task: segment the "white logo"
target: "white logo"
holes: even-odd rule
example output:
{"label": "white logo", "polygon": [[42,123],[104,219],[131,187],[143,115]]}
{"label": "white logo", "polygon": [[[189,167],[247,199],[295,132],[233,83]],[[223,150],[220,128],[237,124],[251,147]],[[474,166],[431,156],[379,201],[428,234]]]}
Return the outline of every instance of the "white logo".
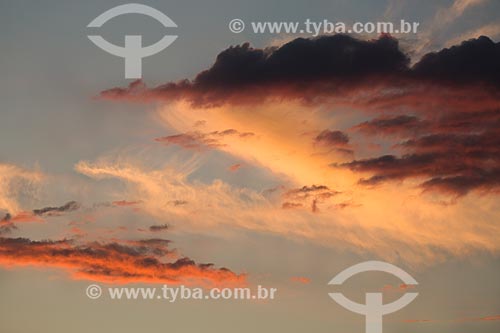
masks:
{"label": "white logo", "polygon": [[[116,56],[125,58],[125,78],[130,79],[142,78],[142,58],[153,55],[161,51],[173,43],[178,36],[170,35],[166,35],[156,43],[146,47],[142,47],[142,36],[138,35],[126,35],[124,48],[110,43],[101,36],[97,35],[89,35],[88,38],[96,45],[107,52]],[[178,27],[171,19],[161,12],[151,7],[140,4],[125,4],[113,8],[106,11],[89,23],[87,27],[100,27],[109,20],[117,16],[128,14],[143,14],[154,18],[160,22],[164,27]]]}
{"label": "white logo", "polygon": [[245,22],[240,19],[234,19],[229,22],[229,28],[231,32],[236,33],[240,33],[244,31],[245,27]]}
{"label": "white logo", "polygon": [[87,287],[86,292],[87,297],[94,300],[100,298],[102,294],[102,290],[100,286],[95,284],[92,284]]}
{"label": "white logo", "polygon": [[[366,293],[366,304],[360,304],[352,301],[340,293],[329,293],[329,296],[339,304],[350,311],[360,314],[365,315],[366,319],[366,333],[382,333],[382,319],[383,315],[395,312],[406,306],[414,300],[418,295],[418,293],[407,293],[397,300],[388,304],[383,304],[382,293]],[[333,278],[328,284],[331,285],[340,285],[352,276],[362,272],[375,271],[387,272],[401,279],[407,285],[418,285],[417,281],[411,276],[400,268],[388,263],[377,261],[368,261],[363,263],[358,264],[346,269]]]}

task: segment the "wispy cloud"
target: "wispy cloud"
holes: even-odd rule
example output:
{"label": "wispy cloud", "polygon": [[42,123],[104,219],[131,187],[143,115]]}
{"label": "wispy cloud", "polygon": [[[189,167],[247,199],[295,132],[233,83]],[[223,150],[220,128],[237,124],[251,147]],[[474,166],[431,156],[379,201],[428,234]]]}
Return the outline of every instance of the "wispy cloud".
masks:
{"label": "wispy cloud", "polygon": [[450,47],[454,45],[460,44],[462,41],[477,38],[481,36],[487,36],[493,39],[498,41],[500,34],[500,23],[490,23],[485,25],[484,25],[474,29],[464,32],[457,36],[447,41],[445,44],[446,47]]}
{"label": "wispy cloud", "polygon": [[[432,51],[443,46],[442,44],[443,32],[447,28],[451,26],[455,21],[461,18],[468,9],[481,5],[489,1],[487,0],[454,0],[451,6],[439,9],[431,20],[424,25],[425,29],[419,33],[418,43],[415,47],[416,54],[419,56],[427,52]],[[459,42],[465,39],[462,39],[457,42]]]}
{"label": "wispy cloud", "polygon": [[[355,202],[362,199],[361,204],[342,209],[338,207],[353,197],[352,187],[345,192],[334,190],[328,185],[311,185],[295,188],[283,188],[271,193],[254,191],[244,188],[236,188],[219,181],[207,184],[193,180],[189,181],[181,165],[178,170],[170,168],[163,170],[145,170],[131,164],[99,163],[80,162],[76,167],[79,172],[94,178],[115,178],[127,183],[126,197],[141,197],[144,211],[162,221],[176,221],[175,227],[179,230],[195,230],[199,233],[216,233],[227,236],[239,229],[270,233],[292,238],[312,241],[321,244],[360,252],[369,251],[387,259],[397,260],[403,257],[406,263],[431,264],[450,254],[459,255],[478,249],[497,252],[499,248],[496,239],[500,231],[493,221],[491,207],[498,204],[494,197],[481,199],[480,205],[475,196],[466,197],[460,205],[444,207],[418,195],[410,189],[399,186],[383,186],[381,190],[372,193],[369,189],[356,188]],[[331,185],[334,173],[325,174],[326,178],[316,177]],[[168,204],[174,200],[186,200],[188,204],[177,206]],[[477,217],[473,220],[466,219],[471,214]],[[307,162],[307,155],[303,155],[302,159]],[[446,230],[454,230],[452,235]]]}
{"label": "wispy cloud", "polygon": [[27,194],[33,193],[36,187],[43,180],[43,174],[38,171],[31,171],[12,164],[4,164],[0,163],[0,212],[9,213],[10,215],[14,215],[22,211],[22,207],[17,198],[22,194],[26,195]]}

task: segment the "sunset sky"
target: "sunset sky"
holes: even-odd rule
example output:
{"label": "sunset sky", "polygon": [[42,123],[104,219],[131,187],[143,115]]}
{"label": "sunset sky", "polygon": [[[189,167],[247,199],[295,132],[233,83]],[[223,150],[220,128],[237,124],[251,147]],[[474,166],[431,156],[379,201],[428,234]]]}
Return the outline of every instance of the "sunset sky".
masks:
{"label": "sunset sky", "polygon": [[[356,276],[340,287],[328,286],[330,279],[348,267],[371,259],[392,263],[418,280],[417,299],[400,311],[384,317],[384,333],[496,333],[500,331],[500,6],[497,0],[256,1],[140,1],[168,15],[179,27],[167,28],[145,15],[127,15],[110,20],[97,31],[110,42],[123,46],[123,35],[142,35],[144,46],[154,43],[167,33],[179,36],[169,48],[143,60],[141,80],[125,80],[123,59],[104,52],[89,41],[89,21],[123,1],[3,0],[0,6],[1,43],[0,194],[0,333],[29,332],[328,332],[353,333],[365,331],[364,317],[342,308],[327,295],[337,289],[361,304],[367,292],[382,292],[386,303],[401,297],[410,288],[394,277],[380,272]],[[84,292],[91,283],[106,286],[151,287],[164,285],[217,288],[261,285],[279,290],[275,300],[185,301],[88,299]],[[403,20],[421,23],[417,34],[352,34],[322,35],[231,32],[227,24],[234,18],[250,21],[297,21],[370,22]]]}

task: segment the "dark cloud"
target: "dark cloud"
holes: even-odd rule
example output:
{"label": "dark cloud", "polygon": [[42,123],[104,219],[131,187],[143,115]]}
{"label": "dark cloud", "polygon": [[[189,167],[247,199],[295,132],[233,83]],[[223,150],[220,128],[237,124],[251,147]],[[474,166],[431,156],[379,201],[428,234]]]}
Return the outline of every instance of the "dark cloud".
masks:
{"label": "dark cloud", "polygon": [[397,115],[399,116],[380,117],[361,123],[353,128],[366,134],[375,135],[384,135],[403,134],[416,133],[427,127],[427,122],[420,120],[417,116],[403,115]]}
{"label": "dark cloud", "polygon": [[69,212],[74,211],[80,208],[80,204],[74,201],[70,201],[62,206],[56,207],[47,207],[33,210],[33,214],[38,216],[47,215],[56,215],[60,213]]}
{"label": "dark cloud", "polygon": [[402,142],[400,146],[412,153],[399,157],[389,155],[361,160],[357,160],[339,165],[357,172],[369,172],[373,174],[370,178],[359,180],[363,184],[372,185],[391,180],[403,180],[407,178],[423,178],[421,186],[426,189],[435,189],[458,195],[463,195],[473,190],[496,190],[500,185],[500,130],[483,132],[479,134],[455,134],[445,133],[428,135]]}
{"label": "dark cloud", "polygon": [[0,221],[0,223],[5,222],[9,222],[12,218],[11,214],[7,212],[7,214],[6,212],[4,216]]}
{"label": "dark cloud", "polygon": [[299,94],[303,99],[310,91],[313,99],[317,84],[322,83],[327,85],[334,84],[329,90],[360,80],[369,80],[373,77],[383,77],[402,73],[408,70],[409,58],[398,48],[398,41],[386,35],[374,40],[366,41],[343,35],[336,35],[310,39],[298,38],[280,47],[261,49],[253,48],[247,43],[229,48],[221,52],[211,68],[200,73],[191,81],[170,82],[148,90],[141,81],[133,82],[128,88],[114,88],[101,93],[101,97],[113,99],[128,99],[140,101],[155,99],[169,100],[186,99],[197,105],[206,105],[221,104],[229,102],[240,103],[259,101],[264,96]]}
{"label": "dark cloud", "polygon": [[372,177],[360,179],[360,183],[370,185],[392,180],[403,180],[407,178],[421,178],[421,186],[428,190],[437,190],[458,195],[464,195],[473,190],[494,191],[500,187],[499,175],[500,169],[500,100],[497,100],[498,108],[493,108],[478,101],[475,110],[464,110],[454,105],[437,109],[434,113],[428,112],[423,112],[420,117],[399,115],[391,117],[377,118],[354,127],[366,134],[389,133],[404,140],[398,142],[393,146],[404,151],[402,156],[389,155],[353,161],[342,165],[354,171],[372,173]]}
{"label": "dark cloud", "polygon": [[354,171],[361,172],[373,172],[376,174],[368,179],[362,179],[360,183],[374,185],[385,180],[392,179],[400,179],[421,174],[423,171],[423,167],[431,165],[435,159],[434,155],[429,154],[427,155],[407,155],[399,158],[393,155],[386,155],[379,157],[360,160],[356,160],[346,163],[340,164],[336,164],[333,166],[339,166],[346,167]]}
{"label": "dark cloud", "polygon": [[316,144],[320,144],[333,147],[344,146],[348,144],[349,143],[349,139],[348,135],[338,130],[334,131],[328,130],[324,130],[319,134],[315,137],[314,141]]}
{"label": "dark cloud", "polygon": [[351,156],[353,155],[353,151],[349,145],[349,136],[345,133],[341,131],[337,130],[325,130],[320,133],[313,139],[313,143],[314,147],[322,153],[327,153],[335,151],[335,152]]}
{"label": "dark cloud", "polygon": [[300,188],[291,190],[286,193],[291,194],[298,194],[300,193],[308,195],[309,193],[313,193],[323,191],[329,191],[329,190],[328,186],[322,185],[313,185],[309,186],[304,186]]}
{"label": "dark cloud", "polygon": [[500,102],[498,99],[496,108],[487,107],[484,109],[480,103],[477,104],[475,109],[471,112],[452,112],[444,113],[434,124],[434,130],[444,133],[464,133],[488,131],[493,131],[496,129],[500,128]]}
{"label": "dark cloud", "polygon": [[476,82],[482,82],[489,84],[500,85],[500,43],[496,43],[487,37],[481,35],[481,37],[463,42],[459,45],[444,49],[438,52],[426,54],[422,58],[413,68],[413,72],[417,77],[428,78],[434,80],[443,80],[454,83],[459,82],[465,83]]}
{"label": "dark cloud", "polygon": [[149,230],[153,232],[159,232],[164,231],[169,229],[169,225],[165,224],[161,224],[163,225],[153,225],[149,227]]}
{"label": "dark cloud", "polygon": [[435,177],[423,183],[422,186],[426,189],[436,189],[456,195],[464,195],[472,190],[483,189],[488,190],[497,189],[500,185],[500,169],[486,170],[479,169],[467,173],[456,175],[439,177]]}
{"label": "dark cloud", "polygon": [[[472,133],[468,134],[443,133],[426,135],[415,139],[411,139],[403,142],[401,146],[420,152],[444,152],[449,151],[459,153],[473,157],[481,158],[483,154],[493,154],[500,153],[500,131],[490,131],[477,134]],[[495,156],[491,156],[493,159]]]}
{"label": "dark cloud", "polygon": [[133,82],[128,88],[114,88],[100,93],[103,98],[145,101],[158,99],[168,101],[183,99],[197,105],[206,106],[228,103],[254,103],[268,97],[301,99],[309,102],[334,95],[342,95],[345,91],[359,86],[372,87],[379,85],[401,88],[406,84],[416,85],[430,81],[435,82],[461,84],[481,83],[499,88],[500,80],[500,46],[484,36],[464,42],[460,45],[426,55],[412,67],[409,67],[409,58],[400,48],[397,40],[387,35],[374,40],[364,41],[343,34],[309,39],[299,38],[278,47],[261,49],[253,48],[247,43],[231,47],[221,52],[217,57],[212,67],[199,73],[194,79],[168,83],[149,89],[140,81]]}
{"label": "dark cloud", "polygon": [[367,41],[360,40],[344,35],[335,35],[311,39],[298,38],[278,48],[260,49],[251,48],[248,43],[242,45],[229,48],[218,55],[214,65],[208,70],[201,72],[195,79],[192,85],[206,88],[215,86],[232,89],[239,86],[268,83],[280,83],[284,81],[312,81],[324,79],[362,77],[369,75],[392,73],[406,70],[409,60],[405,54],[399,49],[397,40],[384,35],[377,40]]}

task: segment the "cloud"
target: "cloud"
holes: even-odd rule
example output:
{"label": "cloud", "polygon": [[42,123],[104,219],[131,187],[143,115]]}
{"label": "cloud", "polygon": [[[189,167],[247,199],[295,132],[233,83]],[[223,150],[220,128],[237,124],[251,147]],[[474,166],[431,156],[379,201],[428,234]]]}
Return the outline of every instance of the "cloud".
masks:
{"label": "cloud", "polygon": [[6,214],[2,221],[17,222],[15,223],[24,222],[43,222],[44,220],[40,217],[35,215],[31,212],[19,212],[19,213],[13,216],[9,213]]}
{"label": "cloud", "polygon": [[315,137],[314,142],[317,144],[319,144],[327,146],[334,146],[332,147],[339,146],[344,146],[348,144],[349,142],[349,136],[341,131],[335,130],[337,131],[325,130],[319,134]]}
{"label": "cloud", "polygon": [[424,55],[421,60],[414,65],[413,72],[417,77],[428,78],[435,80],[443,80],[449,83],[465,83],[476,82],[488,84],[492,84],[498,87],[500,83],[500,43],[495,43],[489,37],[481,36],[481,37],[462,42],[461,44],[446,48],[438,52]]}
{"label": "cloud", "polygon": [[213,105],[231,101],[235,103],[255,102],[263,97],[275,95],[280,96],[295,94],[303,95],[314,91],[318,84],[334,80],[337,84],[329,90],[338,85],[342,86],[355,80],[367,80],[372,77],[399,73],[407,70],[409,59],[398,47],[398,41],[388,36],[383,36],[376,40],[368,41],[359,40],[345,35],[335,35],[311,39],[298,38],[278,48],[259,49],[250,47],[248,43],[228,48],[219,54],[213,66],[209,69],[201,72],[191,81],[170,82],[152,89],[147,89],[142,82],[134,82],[127,88],[114,88],[101,93],[101,97],[113,99],[126,99],[144,101],[155,99],[170,101],[181,99],[186,99],[197,105]]}
{"label": "cloud", "polygon": [[438,319],[440,320],[432,319],[414,319],[404,320],[404,322],[409,323],[418,323],[439,322],[441,323],[446,322],[458,323],[469,322],[473,322],[492,321],[496,321],[500,320],[500,315],[492,315],[494,316],[476,317],[469,317],[450,319],[444,320],[446,319]]}
{"label": "cloud", "polygon": [[397,72],[404,69],[409,60],[398,48],[397,41],[387,36],[371,41],[363,41],[344,35],[335,35],[311,39],[298,38],[278,48],[264,49],[265,50],[251,48],[248,43],[230,48],[219,54],[215,63],[210,69],[199,74],[194,81],[194,85],[205,87],[209,85],[232,88],[231,84],[242,86],[270,82],[309,80],[340,78],[349,78],[374,74]]}
{"label": "cloud", "polygon": [[[28,238],[8,238],[7,235],[18,229],[15,225],[21,222],[43,221],[45,217],[65,215],[80,209],[81,205],[73,200],[61,206],[50,206],[28,211],[18,211],[14,214],[7,212],[0,217],[0,267],[18,267],[53,268],[65,271],[74,279],[84,279],[109,283],[151,283],[194,284],[204,286],[240,285],[246,283],[246,276],[236,274],[225,268],[216,268],[211,264],[197,263],[187,257],[179,256],[177,250],[169,248],[170,241],[161,239],[130,240],[126,226],[98,226],[84,220],[78,222],[72,218],[89,219],[83,214],[71,214],[71,220],[67,220],[69,228],[62,233],[74,238],[71,239],[54,240],[54,235],[49,234],[55,232],[60,239],[61,229],[47,224],[40,227],[45,240],[35,240]],[[97,204],[81,211],[100,209],[96,216],[116,217],[117,210],[107,208],[115,206],[128,206],[137,204],[143,200],[125,201],[124,200]],[[0,175],[8,186],[7,175],[11,172],[14,184],[17,180],[22,186],[24,181],[24,171],[15,167],[6,168],[6,173]],[[150,228],[151,232],[167,230],[167,225],[157,225]],[[184,201],[174,199],[171,206],[182,205]],[[126,236],[122,240],[114,238],[117,231]],[[31,176],[38,180],[38,174],[27,173],[29,180]],[[4,192],[12,196],[12,191],[4,186]],[[22,231],[31,231],[27,225]],[[16,211],[12,204],[9,211]],[[20,176],[20,180],[14,178]]]}
{"label": "cloud", "polygon": [[56,207],[47,207],[33,210],[33,214],[39,216],[44,216],[48,215],[49,216],[58,215],[61,213],[74,211],[80,208],[80,204],[74,201],[69,201],[71,202],[68,202],[62,206]]}
{"label": "cloud", "polygon": [[234,164],[229,167],[229,171],[234,172],[242,168],[242,164],[238,163],[236,164]]}
{"label": "cloud", "polygon": [[14,223],[10,222],[8,219],[4,219],[0,221],[0,236],[2,235],[11,233],[12,231],[17,229],[17,228]]}
{"label": "cloud", "polygon": [[353,151],[349,145],[349,138],[347,134],[341,131],[337,130],[334,131],[330,130],[324,130],[315,137],[313,141],[313,145],[320,150],[325,149],[327,151],[322,153],[328,153],[335,152],[345,154],[349,156],[353,154]]}
{"label": "cloud", "polygon": [[[363,253],[367,251],[386,260],[402,261],[406,264],[429,265],[450,255],[461,255],[478,250],[498,252],[497,238],[499,233],[494,217],[498,201],[495,197],[481,198],[479,203],[476,196],[465,198],[461,204],[456,206],[445,206],[430,202],[407,187],[382,184],[376,192],[350,185],[342,192],[335,190],[329,185],[317,184],[292,188],[280,187],[274,192],[260,192],[245,188],[232,187],[218,180],[208,183],[201,183],[184,172],[190,168],[168,162],[168,168],[153,170],[143,169],[130,163],[102,162],[97,163],[81,162],[75,167],[77,171],[96,179],[113,178],[121,180],[127,186],[126,194],[119,190],[112,196],[119,195],[143,200],[143,212],[169,224],[176,220],[175,227],[179,232],[196,230],[199,234],[217,234],[222,237],[230,237],[237,231],[263,232],[302,241],[307,240],[326,246]],[[350,178],[347,174],[327,168],[333,172],[326,174],[325,181],[333,184],[338,179],[345,181]],[[190,204],[177,206],[165,204],[174,200],[187,200]],[[337,207],[347,202],[348,206],[342,209]],[[318,167],[310,164],[309,171]],[[317,177],[321,173],[311,173]],[[357,193],[353,197],[353,187]]]}
{"label": "cloud", "polygon": [[467,10],[476,6],[483,4],[489,0],[454,0],[451,6],[439,9],[429,23],[422,26],[426,26],[425,30],[421,30],[419,34],[419,39],[415,47],[415,51],[420,54],[440,46],[443,32],[449,27],[453,25],[454,22],[462,17]]}
{"label": "cloud", "polygon": [[[128,89],[108,90],[110,98],[164,101],[157,112],[161,122],[176,133],[187,134],[197,133],[195,146],[204,140],[206,134],[228,129],[255,135],[242,140],[238,135],[212,136],[217,144],[213,148],[264,172],[273,179],[272,191],[259,191],[231,186],[217,179],[199,181],[190,167],[176,166],[149,170],[140,163],[80,162],[75,170],[94,178],[116,178],[126,183],[127,192],[115,195],[144,200],[144,211],[165,222],[176,221],[176,229],[193,227],[199,232],[219,232],[223,235],[236,228],[279,235],[360,252],[369,251],[388,259],[426,265],[453,255],[460,256],[478,249],[498,253],[497,183],[493,182],[497,160],[495,134],[498,130],[500,102],[495,79],[477,79],[465,65],[464,71],[456,73],[457,80],[450,82],[455,66],[442,77],[431,61],[419,63],[419,72],[397,60],[386,71],[364,75],[347,66],[345,73],[318,73],[313,65],[304,65],[278,80],[287,63],[276,64],[268,60],[277,52],[284,52],[294,59],[323,59],[323,54],[314,53],[316,42],[339,46],[336,41],[320,38],[308,41],[296,40],[277,48],[261,50],[246,45],[231,48],[221,53],[214,66],[192,81],[173,83],[150,89],[139,83]],[[468,48],[474,49],[474,63],[489,59],[488,51],[484,55],[480,50],[485,41],[462,44],[446,60],[462,62]],[[446,144],[435,146],[423,142],[436,135],[451,139]],[[270,73],[246,70],[249,61],[270,69]],[[359,51],[340,47],[337,51],[352,55],[354,64]],[[171,205],[176,200],[188,201],[187,205]],[[461,143],[461,138],[468,135],[477,136]],[[466,141],[473,139],[474,147],[467,146]],[[342,153],[347,145],[352,154]],[[368,41],[369,49],[378,41]],[[444,51],[438,58],[448,57]]]}
{"label": "cloud", "polygon": [[400,284],[396,286],[392,285],[386,285],[380,290],[383,292],[388,292],[401,293],[406,292],[410,289],[414,289],[415,287],[415,285]]}
{"label": "cloud", "polygon": [[287,202],[283,202],[282,207],[284,209],[290,209],[299,208],[303,207],[303,204],[301,203]]}
{"label": "cloud", "polygon": [[112,204],[112,205],[120,207],[134,206],[139,204],[142,202],[140,201],[134,201],[121,200],[117,201],[113,201]]}
{"label": "cloud", "polygon": [[311,186],[304,186],[300,188],[295,189],[291,189],[284,192],[282,196],[285,201],[282,205],[282,209],[293,209],[306,207],[310,207],[310,211],[314,213],[319,212],[319,204],[331,203],[330,199],[337,195],[341,192],[331,190],[328,186],[322,185],[313,185]]}
{"label": "cloud", "polygon": [[480,318],[481,321],[499,321],[500,319],[500,315],[496,315],[494,316],[488,316]]}
{"label": "cloud", "polygon": [[[331,168],[332,164],[352,163],[352,157],[334,151],[329,154],[320,154],[314,145],[314,138],[326,128],[334,128],[349,133],[349,141],[356,157],[354,161],[381,157],[380,150],[368,150],[364,139],[370,144],[378,143],[373,136],[367,137],[349,129],[363,117],[381,112],[390,119],[407,112],[417,115],[420,121],[426,123],[415,137],[411,132],[402,136],[396,135],[384,138],[383,146],[397,159],[405,155],[424,154],[402,145],[405,141],[435,132],[458,133],[474,128],[476,133],[493,126],[495,114],[489,105],[468,104],[459,99],[470,90],[461,91],[459,97],[449,97],[444,90],[427,88],[417,94],[403,88],[381,91],[381,97],[404,93],[404,98],[397,100],[392,108],[381,104],[370,105],[356,100],[353,107],[342,104],[308,105],[290,101],[268,102],[256,105],[238,105],[198,108],[186,103],[176,103],[163,106],[158,112],[164,124],[181,132],[188,132],[201,116],[205,122],[204,129],[233,128],[243,132],[254,132],[255,136],[244,141],[232,140],[217,149],[271,174],[275,182],[271,187],[277,190],[248,195],[252,200],[238,201],[242,193],[240,188],[223,187],[229,191],[216,195],[225,198],[216,203],[203,196],[205,189],[196,183],[185,183],[201,196],[189,200],[191,206],[179,214],[187,220],[180,221],[178,217],[168,216],[172,211],[157,201],[156,196],[164,197],[172,194],[172,181],[164,183],[165,193],[152,196],[151,201],[154,205],[155,217],[164,216],[165,222],[178,221],[178,225],[195,225],[199,233],[207,227],[225,232],[232,227],[279,234],[285,237],[308,239],[321,244],[357,251],[371,251],[388,259],[404,258],[404,262],[433,263],[447,253],[459,256],[475,247],[494,249],[490,232],[479,235],[479,230],[493,227],[498,234],[498,229],[492,225],[496,219],[491,204],[497,199],[493,190],[485,197],[483,192],[471,191],[457,201],[455,193],[444,192],[436,187],[426,192],[416,186],[433,177],[404,175],[395,182],[388,180],[378,182],[376,187],[360,185],[358,179],[372,176],[374,171],[352,171],[347,168]],[[327,200],[314,200],[313,196],[300,200],[283,197],[287,190],[313,186],[325,186],[338,193]],[[452,240],[446,229],[461,234],[460,241]],[[425,97],[431,95],[445,94],[435,101],[426,102]],[[111,164],[106,167],[114,170],[128,167]],[[472,246],[469,232],[480,240]],[[200,202],[216,207],[208,212]],[[141,169],[136,179],[141,179],[146,171]],[[362,90],[359,94],[369,95],[371,91]],[[420,251],[409,251],[409,244]],[[201,221],[196,218],[200,213],[205,218]],[[142,192],[142,186],[137,187],[138,194]]]}
{"label": "cloud", "polygon": [[0,212],[3,211],[12,215],[16,215],[22,211],[21,205],[19,202],[19,198],[21,195],[26,196],[30,196],[35,190],[42,180],[43,176],[41,172],[27,170],[12,164],[4,164],[0,163]]}
{"label": "cloud", "polygon": [[159,100],[169,102],[181,100],[188,101],[193,105],[209,107],[226,104],[251,104],[260,103],[267,99],[297,99],[309,103],[318,103],[330,98],[338,98],[360,88],[393,87],[396,91],[405,86],[417,86],[423,83],[458,84],[482,83],[499,87],[499,43],[495,43],[485,36],[466,41],[459,45],[433,53],[426,54],[413,67],[409,67],[409,57],[399,48],[397,39],[384,35],[375,40],[364,41],[345,35],[335,35],[310,39],[298,38],[281,46],[264,49],[251,48],[249,44],[233,46],[220,53],[212,67],[199,73],[192,81],[171,82],[149,89],[141,82],[135,82],[126,88],[114,88],[101,92],[102,98],[142,101]]}
{"label": "cloud", "polygon": [[402,135],[410,133],[417,133],[426,127],[427,122],[420,120],[417,116],[403,115],[399,115],[395,116],[385,116],[376,118],[359,124],[353,127],[354,130],[357,130],[369,135]]}
{"label": "cloud", "polygon": [[95,164],[83,161],[74,166],[77,171],[90,177],[97,178],[117,178],[129,184],[131,190],[127,197],[140,197],[143,202],[142,207],[145,211],[159,218],[186,222],[181,222],[175,227],[185,227],[191,223],[195,222],[197,226],[201,226],[196,220],[202,216],[204,222],[202,227],[210,229],[211,225],[220,223],[234,214],[232,209],[241,209],[246,206],[249,211],[256,208],[255,203],[264,203],[264,198],[256,192],[246,189],[234,189],[220,180],[216,180],[209,184],[188,181],[188,177],[193,171],[189,165],[181,165],[174,168],[175,163],[161,170],[144,170],[136,165],[127,163],[116,165],[104,162]]}
{"label": "cloud", "polygon": [[186,257],[175,258],[176,253],[168,247],[170,242],[162,239],[150,239],[135,241],[109,242],[94,242],[79,244],[74,241],[67,240],[49,241],[37,241],[24,238],[6,238],[0,237],[0,265],[10,267],[32,266],[42,268],[57,268],[66,270],[74,279],[84,279],[109,283],[158,283],[181,284],[193,284],[206,286],[240,284],[245,283],[245,276],[236,274],[224,268],[216,269],[210,264],[198,264]]}
{"label": "cloud", "polygon": [[218,141],[212,138],[208,138],[204,135],[200,133],[191,133],[189,134],[180,134],[168,136],[156,139],[155,141],[163,143],[167,145],[175,144],[187,149],[201,149],[205,147],[215,148],[221,144]]}
{"label": "cloud", "polygon": [[80,204],[74,201],[70,201],[63,205],[58,207],[46,207],[39,209],[35,209],[31,211],[24,211],[18,212],[15,216],[10,213],[6,213],[4,217],[1,221],[8,222],[42,222],[44,221],[43,217],[52,216],[58,216],[68,212],[72,212],[80,208]]}
{"label": "cloud", "polygon": [[473,190],[497,190],[500,186],[500,133],[496,130],[475,134],[453,134],[449,133],[428,135],[402,142],[400,146],[411,152],[400,157],[392,155],[387,155],[379,157],[353,161],[334,166],[346,167],[357,172],[370,172],[374,174],[368,179],[361,179],[360,184],[375,185],[381,182],[392,180],[402,180],[416,177],[421,179],[421,186],[426,189],[435,189],[456,195],[464,195]]}
{"label": "cloud", "polygon": [[300,208],[305,206],[310,207],[311,211],[315,213],[319,211],[318,205],[327,202],[329,202],[331,198],[339,194],[338,191],[331,190],[328,186],[322,185],[313,185],[311,186],[304,186],[300,188],[295,189],[287,190],[283,195],[284,200],[288,200],[283,203],[282,207],[286,209],[296,208]]}
{"label": "cloud", "polygon": [[167,224],[164,224],[160,225],[153,225],[149,227],[149,230],[153,232],[159,232],[164,231],[169,229],[169,225]]}
{"label": "cloud", "polygon": [[474,29],[460,34],[460,35],[448,41],[445,46],[448,47],[459,44],[463,41],[480,37],[481,36],[488,36],[493,39],[498,40],[498,37],[500,37],[500,23],[490,23]]}
{"label": "cloud", "polygon": [[222,140],[227,136],[233,136],[241,138],[247,138],[253,136],[254,134],[250,132],[241,133],[234,129],[227,129],[223,131],[215,131],[208,133],[202,133],[198,131],[195,132],[172,135],[155,139],[155,141],[168,145],[177,145],[187,149],[202,150],[208,148],[215,148],[223,146],[224,144]]}
{"label": "cloud", "polygon": [[310,284],[311,280],[309,278],[305,277],[292,277],[289,279],[293,282],[303,284]]}

